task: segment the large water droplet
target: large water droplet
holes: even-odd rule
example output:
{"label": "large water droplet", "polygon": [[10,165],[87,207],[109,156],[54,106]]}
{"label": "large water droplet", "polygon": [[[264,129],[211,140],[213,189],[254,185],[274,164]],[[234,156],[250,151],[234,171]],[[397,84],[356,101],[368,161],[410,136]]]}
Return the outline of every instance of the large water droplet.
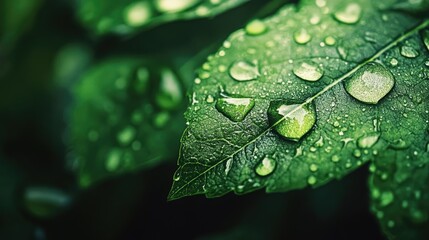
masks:
{"label": "large water droplet", "polygon": [[157,92],[156,99],[157,105],[165,109],[173,109],[178,106],[181,102],[183,97],[182,92],[181,86],[177,77],[170,69],[163,69],[161,72],[161,79],[159,91]]}
{"label": "large water droplet", "polygon": [[276,166],[276,161],[272,158],[268,156],[266,156],[258,164],[255,169],[255,172],[260,176],[266,176],[271,174],[274,170]]}
{"label": "large water droplet", "polygon": [[156,0],[155,2],[155,6],[159,12],[166,12],[170,13],[179,12],[183,11],[191,7],[197,3],[199,1],[197,0],[179,0],[181,1],[175,0]]}
{"label": "large water droplet", "polygon": [[302,28],[296,31],[293,36],[296,43],[297,42],[299,44],[304,44],[308,43],[311,39],[311,35],[309,34],[307,30]]}
{"label": "large water droplet", "polygon": [[217,110],[232,121],[237,122],[243,121],[244,119],[254,106],[255,105],[255,101],[254,100],[250,98],[228,97],[222,97],[217,100],[216,105],[215,105]]}
{"label": "large water droplet", "polygon": [[23,197],[23,201],[25,209],[33,216],[35,217],[44,219],[53,217],[59,214],[64,208],[68,207],[71,202],[71,199],[69,195],[58,189],[47,187],[30,187],[25,190]]}
{"label": "large water droplet", "polygon": [[117,138],[118,142],[122,144],[123,145],[127,145],[135,138],[136,132],[135,128],[131,126],[128,126],[126,127],[118,133]]}
{"label": "large water droplet", "polygon": [[400,52],[402,56],[409,58],[414,58],[418,56],[419,54],[419,52],[412,47],[408,46],[403,46],[400,48]]}
{"label": "large water droplet", "polygon": [[237,61],[233,63],[232,64],[229,69],[229,73],[232,78],[238,81],[248,81],[257,79],[260,75],[259,70],[257,64],[252,63],[247,61]]}
{"label": "large water droplet", "polygon": [[143,25],[149,21],[152,15],[152,13],[151,8],[148,2],[144,2],[140,1],[141,2],[136,2],[131,4],[125,8],[124,15],[124,19],[127,24],[132,27],[138,27]]}
{"label": "large water droplet", "polygon": [[395,81],[393,76],[391,72],[382,65],[378,63],[373,62],[365,65],[354,73],[354,75],[345,81],[344,85],[347,92],[352,96],[358,100],[365,103],[372,104],[376,104],[391,91],[394,85]]}
{"label": "large water droplet", "polygon": [[260,20],[256,19],[248,23],[245,28],[246,33],[250,35],[259,35],[265,32],[266,32],[267,28],[265,23]]}
{"label": "large water droplet", "polygon": [[372,132],[374,133],[369,133],[364,135],[359,138],[358,137],[357,143],[360,148],[370,148],[379,140],[380,134],[381,133]]}
{"label": "large water droplet", "polygon": [[315,108],[313,104],[307,104],[303,105],[299,104],[290,104],[284,101],[274,101],[270,103],[268,111],[268,116],[271,123],[274,127],[275,131],[286,139],[294,141],[299,141],[305,134],[311,130],[316,121],[316,113]]}
{"label": "large water droplet", "polygon": [[323,76],[324,72],[317,64],[317,63],[310,61],[300,61],[295,64],[293,68],[293,73],[298,77],[304,80],[309,81],[317,81]]}
{"label": "large water droplet", "polygon": [[353,24],[358,22],[361,16],[362,12],[361,6],[359,4],[355,3],[350,3],[345,6],[344,6],[334,13],[334,18],[340,22],[348,24]]}

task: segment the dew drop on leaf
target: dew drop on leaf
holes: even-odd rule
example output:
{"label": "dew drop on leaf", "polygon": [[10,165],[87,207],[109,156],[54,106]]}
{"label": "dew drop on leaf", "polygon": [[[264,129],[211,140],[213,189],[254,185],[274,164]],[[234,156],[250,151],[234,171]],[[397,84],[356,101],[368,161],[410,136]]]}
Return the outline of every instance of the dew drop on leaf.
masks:
{"label": "dew drop on leaf", "polygon": [[107,171],[112,172],[116,171],[119,167],[121,162],[121,160],[123,153],[120,149],[115,148],[109,151],[105,164],[105,167]]}
{"label": "dew drop on leaf", "polygon": [[318,171],[318,166],[315,164],[311,164],[309,167],[309,168],[311,172],[315,172]]}
{"label": "dew drop on leaf", "polygon": [[419,55],[418,51],[413,48],[414,47],[406,46],[402,46],[400,49],[400,54],[405,57],[408,58],[414,58],[418,56]]}
{"label": "dew drop on leaf", "polygon": [[335,38],[331,36],[327,36],[324,40],[325,44],[331,46],[335,45],[336,41],[336,40]]}
{"label": "dew drop on leaf", "polygon": [[295,75],[303,80],[315,82],[313,81],[317,81],[323,76],[324,72],[316,63],[309,61],[310,62],[304,61],[300,61],[295,64],[293,68],[293,72]]}
{"label": "dew drop on leaf", "polygon": [[397,66],[398,64],[398,60],[396,58],[392,58],[390,61],[390,65],[393,66]]}
{"label": "dew drop on leaf", "polygon": [[152,15],[152,11],[150,6],[148,2],[136,2],[129,5],[129,6],[125,8],[124,15],[125,22],[130,26],[133,27],[138,27],[143,25],[150,20],[150,19]]}
{"label": "dew drop on leaf", "polygon": [[265,156],[257,165],[255,169],[255,172],[260,176],[266,176],[271,174],[274,170],[276,166],[276,161],[272,158],[268,156]]}
{"label": "dew drop on leaf", "polygon": [[360,5],[356,3],[349,3],[336,11],[334,14],[334,18],[340,22],[348,24],[354,24],[358,22],[360,20],[362,12],[362,9]]}
{"label": "dew drop on leaf", "polygon": [[222,97],[217,100],[216,105],[216,109],[226,117],[232,121],[237,122],[243,121],[244,119],[254,106],[255,105],[255,101],[253,99],[249,98],[227,97]]}
{"label": "dew drop on leaf", "polygon": [[394,77],[391,72],[382,65],[378,63],[372,62],[365,65],[354,73],[350,78],[346,80],[344,84],[347,92],[356,99],[362,102],[370,104],[376,104],[391,91],[395,83]]}
{"label": "dew drop on leaf", "polygon": [[169,110],[169,109],[173,109],[178,106],[181,102],[183,97],[182,92],[181,86],[177,77],[170,69],[165,68],[161,72],[161,79],[159,91],[157,92],[156,99],[157,104],[162,108]]}
{"label": "dew drop on leaf", "polygon": [[229,73],[232,78],[237,81],[248,81],[257,79],[260,75],[259,70],[257,64],[252,63],[247,61],[237,61],[232,63],[229,69]]}
{"label": "dew drop on leaf", "polygon": [[136,132],[135,128],[131,126],[127,126],[118,133],[117,138],[118,142],[123,145],[127,145],[133,141],[135,137],[136,133]]}
{"label": "dew drop on leaf", "polygon": [[394,195],[391,191],[388,191],[381,193],[380,198],[380,206],[384,207],[389,205],[390,204],[394,201]]}
{"label": "dew drop on leaf", "polygon": [[271,101],[268,111],[269,122],[273,125],[276,132],[285,138],[292,141],[299,141],[305,134],[311,130],[316,121],[316,113],[315,108],[313,104],[307,104],[303,105],[299,104],[289,104],[284,101]]}
{"label": "dew drop on leaf", "polygon": [[248,35],[259,35],[265,33],[267,29],[266,24],[260,20],[256,19],[254,20],[253,20],[246,25],[245,30]]}
{"label": "dew drop on leaf", "polygon": [[400,150],[403,149],[407,149],[410,145],[405,140],[401,139],[398,139],[394,141],[389,145],[391,148]]}
{"label": "dew drop on leaf", "polygon": [[317,183],[317,178],[315,176],[312,176],[308,177],[307,181],[309,185],[313,185]]}
{"label": "dew drop on leaf", "polygon": [[370,148],[379,140],[380,134],[381,133],[374,132],[373,133],[369,133],[364,135],[359,138],[358,137],[357,143],[358,147],[363,148]]}
{"label": "dew drop on leaf", "polygon": [[171,13],[180,12],[185,10],[191,7],[197,3],[199,1],[197,0],[179,0],[181,1],[175,0],[156,0],[155,3],[155,7],[156,7],[158,11],[162,12]]}
{"label": "dew drop on leaf", "polygon": [[303,29],[300,29],[295,32],[294,33],[293,37],[296,43],[300,44],[304,44],[308,43],[311,39],[311,36],[306,29],[302,28]]}

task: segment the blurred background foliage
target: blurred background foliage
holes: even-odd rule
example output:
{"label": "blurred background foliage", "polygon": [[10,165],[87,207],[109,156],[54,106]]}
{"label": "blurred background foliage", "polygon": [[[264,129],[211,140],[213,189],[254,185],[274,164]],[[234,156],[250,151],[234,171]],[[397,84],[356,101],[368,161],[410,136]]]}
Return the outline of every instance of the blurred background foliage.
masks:
{"label": "blurred background foliage", "polygon": [[199,196],[172,202],[166,200],[175,166],[180,136],[185,126],[183,116],[188,100],[186,93],[194,77],[194,72],[210,53],[214,52],[228,35],[251,20],[269,15],[289,0],[261,1],[183,0],[168,9],[168,0],[153,1],[39,0],[2,0],[0,4],[0,151],[0,239],[157,239],[171,237],[182,239],[301,239],[312,237],[320,239],[381,239],[380,231],[368,209],[367,170],[362,168],[340,182],[334,182],[319,189],[297,191],[285,194],[266,194],[259,192],[239,197],[230,195],[217,199],[209,199]]}

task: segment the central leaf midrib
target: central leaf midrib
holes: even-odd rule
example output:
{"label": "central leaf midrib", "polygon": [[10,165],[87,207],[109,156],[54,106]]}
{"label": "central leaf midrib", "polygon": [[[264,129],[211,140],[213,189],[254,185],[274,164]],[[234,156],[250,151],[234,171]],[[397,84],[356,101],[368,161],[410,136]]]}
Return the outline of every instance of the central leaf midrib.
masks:
{"label": "central leaf midrib", "polygon": [[[292,114],[305,105],[310,103],[320,96],[334,87],[356,72],[358,70],[368,63],[373,61],[379,57],[384,53],[392,48],[396,46],[396,45],[425,27],[429,26],[429,19],[426,19],[416,26],[412,28],[404,34],[398,37],[373,55],[373,56],[364,61],[330,84],[328,85],[319,92],[309,98],[301,104],[300,104],[282,118],[276,122],[271,126],[262,132],[253,139],[235,151],[233,153],[217,162],[198,175],[187,182],[176,190],[171,193],[170,196],[173,197],[184,188],[220,164],[233,157],[244,149],[251,144],[257,141],[258,139],[266,134]],[[186,163],[181,167],[185,167],[184,166],[193,163]]]}

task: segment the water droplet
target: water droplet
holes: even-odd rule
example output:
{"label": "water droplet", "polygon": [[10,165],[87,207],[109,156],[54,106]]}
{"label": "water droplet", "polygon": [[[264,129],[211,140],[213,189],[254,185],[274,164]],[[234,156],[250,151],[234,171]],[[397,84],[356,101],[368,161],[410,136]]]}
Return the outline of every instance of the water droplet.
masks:
{"label": "water droplet", "polygon": [[214,101],[214,99],[212,95],[208,95],[206,98],[206,102],[209,103],[213,103]]}
{"label": "water droplet", "polygon": [[358,149],[354,149],[353,153],[353,157],[354,156],[357,158],[361,157],[362,154],[360,150]]}
{"label": "water droplet", "polygon": [[318,171],[318,166],[315,164],[311,164],[309,168],[310,170],[310,171],[314,172]]}
{"label": "water droplet", "polygon": [[58,189],[47,187],[30,187],[25,190],[23,197],[23,201],[25,208],[31,215],[35,217],[44,219],[51,218],[56,216],[63,210],[70,205],[72,199],[71,199],[69,195],[62,191]]}
{"label": "water droplet", "polygon": [[304,61],[300,61],[295,63],[293,69],[293,73],[298,77],[304,80],[309,81],[313,81],[311,82],[317,81],[323,76],[324,72],[317,64],[318,63]]}
{"label": "water droplet", "polygon": [[421,31],[421,35],[423,42],[427,49],[428,51],[429,49],[429,30],[427,29],[425,29]]}
{"label": "water droplet", "polygon": [[358,22],[361,17],[362,10],[360,5],[356,3],[350,3],[345,6],[344,6],[334,13],[334,18],[340,22],[348,24],[353,24]]}
{"label": "water droplet", "polygon": [[231,169],[233,160],[233,158],[231,158],[227,160],[225,168],[225,175],[227,175]]}
{"label": "water droplet", "polygon": [[146,90],[148,86],[149,80],[149,72],[147,68],[142,68],[144,67],[137,69],[136,74],[136,76],[133,83],[134,90],[139,93],[144,93]]}
{"label": "water droplet", "polygon": [[258,67],[256,64],[246,61],[236,61],[230,66],[229,71],[230,76],[234,79],[238,81],[248,81],[257,79],[260,75]]}
{"label": "water droplet", "polygon": [[155,6],[159,12],[166,12],[170,13],[179,12],[183,11],[191,7],[197,3],[199,1],[197,0],[183,0],[179,1],[175,0],[156,0],[155,2]]}
{"label": "water droplet", "polygon": [[165,111],[163,111],[156,114],[153,119],[153,123],[157,128],[161,128],[165,126],[168,122],[170,119],[170,113]]}
{"label": "water droplet", "polygon": [[271,174],[274,170],[276,166],[276,161],[272,158],[268,156],[265,156],[256,167],[255,172],[260,176],[266,176]]}
{"label": "water droplet", "polygon": [[152,15],[151,7],[150,6],[148,2],[144,2],[140,1],[140,2],[131,3],[130,5],[125,8],[124,15],[124,19],[127,24],[132,27],[138,27],[143,25],[149,21]]}
{"label": "water droplet", "polygon": [[408,58],[414,58],[418,56],[419,54],[419,52],[412,47],[408,46],[402,46],[400,49],[400,54],[405,57]]}
{"label": "water droplet", "polygon": [[372,132],[374,133],[369,133],[362,136],[357,140],[358,147],[363,148],[370,148],[379,140],[380,134],[381,133]]}
{"label": "water droplet", "polygon": [[393,220],[389,220],[387,223],[387,225],[389,228],[393,228],[395,226],[395,222]]}
{"label": "water droplet", "polygon": [[296,31],[295,31],[293,36],[296,43],[300,44],[304,44],[308,43],[311,39],[311,35],[308,33],[306,29],[303,28]]}
{"label": "water droplet", "polygon": [[402,139],[398,139],[394,141],[389,145],[389,146],[394,149],[398,149],[399,150],[408,148],[411,145]]}
{"label": "water droplet", "polygon": [[393,202],[394,200],[394,195],[391,191],[388,191],[381,193],[380,198],[380,206],[383,207],[387,206]]}
{"label": "water droplet", "polygon": [[114,148],[109,153],[106,160],[105,165],[107,171],[112,172],[116,171],[119,167],[121,162],[121,160],[123,153],[120,149]]}
{"label": "water droplet", "polygon": [[313,104],[307,104],[303,105],[299,104],[289,104],[284,101],[274,101],[270,103],[268,111],[268,116],[270,121],[274,126],[275,131],[286,139],[294,141],[299,141],[305,134],[311,130],[316,121],[316,113],[315,108]]}
{"label": "water droplet", "polygon": [[390,61],[391,66],[397,66],[399,62],[398,61],[396,58],[392,58]]}
{"label": "water droplet", "polygon": [[228,97],[222,97],[224,98],[219,98],[216,103],[216,109],[232,121],[237,122],[243,121],[244,119],[254,106],[255,105],[255,101],[254,100],[250,98]]}
{"label": "water droplet", "polygon": [[135,128],[131,126],[127,126],[119,132],[118,131],[117,139],[119,143],[123,145],[127,145],[135,138],[136,132]]}
{"label": "water droplet", "polygon": [[173,180],[175,181],[179,181],[181,177],[181,172],[179,168],[174,174],[173,176]]}
{"label": "water droplet", "polygon": [[378,63],[373,62],[365,65],[354,73],[354,75],[345,81],[344,85],[347,92],[352,96],[358,100],[365,103],[372,104],[376,104],[391,91],[395,83],[394,77],[391,72],[382,65]]}
{"label": "water droplet", "polygon": [[335,38],[331,36],[327,36],[324,41],[327,45],[331,46],[335,45],[336,41],[336,40]]}
{"label": "water droplet", "polygon": [[157,104],[162,108],[167,109],[173,109],[178,106],[181,102],[183,97],[182,90],[180,83],[175,74],[169,69],[164,68],[161,72],[161,79],[159,91],[157,92],[156,99]]}
{"label": "water droplet", "polygon": [[334,162],[339,162],[340,161],[340,157],[338,155],[334,155],[331,157],[331,161]]}
{"label": "water droplet", "polygon": [[266,24],[262,21],[258,19],[254,19],[256,20],[253,20],[246,25],[245,30],[248,35],[259,35],[265,32],[266,32],[267,28]]}
{"label": "water droplet", "polygon": [[313,185],[317,183],[317,178],[315,176],[312,176],[308,177],[307,181],[309,185]]}

